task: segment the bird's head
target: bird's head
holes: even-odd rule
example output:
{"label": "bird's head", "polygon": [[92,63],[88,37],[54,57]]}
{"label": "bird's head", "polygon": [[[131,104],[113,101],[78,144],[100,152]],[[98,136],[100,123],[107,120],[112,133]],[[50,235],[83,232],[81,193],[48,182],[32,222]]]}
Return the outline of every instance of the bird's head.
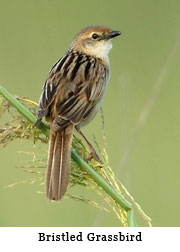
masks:
{"label": "bird's head", "polygon": [[84,29],[80,31],[73,41],[71,45],[71,49],[73,49],[77,51],[80,51],[89,55],[94,56],[100,58],[107,58],[108,54],[112,47],[112,38],[113,38],[120,35],[122,33],[119,31],[115,31],[107,27],[101,26],[93,26]]}

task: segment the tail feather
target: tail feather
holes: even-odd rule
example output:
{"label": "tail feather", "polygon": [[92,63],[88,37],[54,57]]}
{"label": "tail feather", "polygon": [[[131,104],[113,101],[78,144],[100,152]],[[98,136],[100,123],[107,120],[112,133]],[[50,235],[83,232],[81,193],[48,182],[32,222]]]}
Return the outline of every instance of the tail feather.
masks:
{"label": "tail feather", "polygon": [[55,132],[51,130],[51,134],[49,148],[48,160],[47,175],[46,182],[47,192],[47,196],[49,200],[55,200],[57,201],[61,199],[64,195],[67,189],[68,183],[69,183],[70,165],[70,161],[71,147],[73,131],[73,125],[70,125],[64,129],[60,131]]}

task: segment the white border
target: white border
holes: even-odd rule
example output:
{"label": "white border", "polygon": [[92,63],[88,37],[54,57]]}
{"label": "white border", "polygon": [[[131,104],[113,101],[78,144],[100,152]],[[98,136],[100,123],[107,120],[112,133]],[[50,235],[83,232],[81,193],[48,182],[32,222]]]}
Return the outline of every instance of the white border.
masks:
{"label": "white border", "polygon": [[[140,252],[141,251],[145,252],[154,250],[155,251],[172,251],[178,251],[179,246],[180,228],[104,228],[106,227],[101,228],[93,227],[94,228],[80,227],[75,228],[71,227],[47,227],[13,228],[3,227],[5,228],[0,228],[0,245],[1,251],[11,251],[26,252],[34,250],[35,251],[51,252],[52,251],[76,251],[80,252],[81,251],[86,252],[86,250],[94,252],[100,249],[106,249],[106,251],[136,251]],[[142,241],[88,241],[87,236],[89,233],[93,233],[96,235],[107,235],[116,235],[120,232],[125,235],[136,235],[141,232]],[[71,235],[76,235],[82,231],[83,241],[38,241],[39,237],[39,233],[44,233],[50,235],[60,235],[67,232]]]}

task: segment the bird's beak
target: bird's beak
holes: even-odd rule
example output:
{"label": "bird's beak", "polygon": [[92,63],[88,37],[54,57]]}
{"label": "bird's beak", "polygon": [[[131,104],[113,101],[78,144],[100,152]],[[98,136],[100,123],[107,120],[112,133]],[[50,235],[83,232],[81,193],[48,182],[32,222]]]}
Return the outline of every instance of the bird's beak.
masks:
{"label": "bird's beak", "polygon": [[122,34],[121,33],[120,31],[113,31],[109,34],[105,36],[107,37],[104,39],[111,39]]}

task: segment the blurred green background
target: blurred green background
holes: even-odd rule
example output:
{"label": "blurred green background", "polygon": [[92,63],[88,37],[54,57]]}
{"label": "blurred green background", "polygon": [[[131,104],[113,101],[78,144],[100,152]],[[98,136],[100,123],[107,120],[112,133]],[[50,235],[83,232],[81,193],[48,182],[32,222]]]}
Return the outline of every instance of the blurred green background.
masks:
{"label": "blurred green background", "polygon": [[[111,166],[117,176],[124,184],[143,209],[152,219],[153,226],[180,226],[179,214],[180,210],[179,189],[180,167],[180,46],[180,0],[169,0],[150,1],[140,0],[113,0],[109,1],[95,0],[88,1],[84,0],[71,1],[57,0],[36,0],[26,1],[22,0],[10,1],[0,0],[0,84],[4,86],[13,94],[20,96],[26,96],[38,102],[42,86],[52,65],[65,54],[72,39],[80,29],[90,25],[105,25],[122,32],[122,35],[114,40],[114,45],[110,55],[112,75],[103,105],[109,157]],[[122,224],[111,214],[106,213],[83,203],[76,202],[71,199],[65,199],[59,203],[49,203],[44,195],[36,193],[43,188],[36,185],[19,185],[5,190],[4,186],[28,178],[30,175],[15,167],[21,164],[22,155],[18,154],[18,150],[31,151],[35,150],[32,142],[17,141],[0,150],[0,226],[118,226]],[[83,130],[92,141],[94,133],[99,143],[103,144],[101,129],[101,118],[99,114],[92,123]],[[97,198],[93,193],[90,199]]]}

